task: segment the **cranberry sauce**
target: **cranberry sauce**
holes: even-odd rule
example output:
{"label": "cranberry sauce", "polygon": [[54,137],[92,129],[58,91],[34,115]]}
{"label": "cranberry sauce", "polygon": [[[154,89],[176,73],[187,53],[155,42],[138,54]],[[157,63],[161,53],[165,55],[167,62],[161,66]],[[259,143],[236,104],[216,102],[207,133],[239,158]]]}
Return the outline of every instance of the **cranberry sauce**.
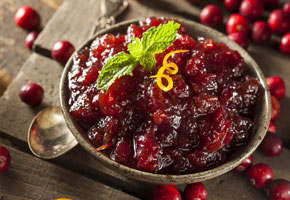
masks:
{"label": "cranberry sauce", "polygon": [[[163,53],[156,55],[157,65],[150,73],[141,66],[137,66],[134,72],[134,76],[124,76],[116,80],[108,91],[98,90],[96,82],[101,69],[109,58],[122,51],[128,52],[127,47],[133,37],[141,38],[143,33],[151,27],[163,23],[167,23],[169,19],[148,18],[137,25],[133,24],[128,27],[127,33],[114,35],[108,34],[96,38],[89,47],[83,49],[74,59],[72,68],[68,75],[69,83],[68,88],[70,97],[68,101],[69,111],[76,121],[82,127],[88,138],[96,148],[105,145],[109,146],[103,152],[114,161],[136,169],[154,173],[181,174],[202,171],[216,166],[223,163],[234,147],[242,145],[248,140],[253,124],[253,116],[261,89],[258,80],[245,74],[245,62],[238,52],[221,43],[217,43],[210,39],[194,38],[185,33],[187,29],[181,24],[176,41]],[[172,90],[165,92],[158,87],[155,79],[148,77],[155,74],[161,66],[164,56],[171,51],[180,49],[189,50],[189,52],[175,54],[169,58],[168,62],[174,62],[179,68],[179,73],[171,75],[174,84]]]}

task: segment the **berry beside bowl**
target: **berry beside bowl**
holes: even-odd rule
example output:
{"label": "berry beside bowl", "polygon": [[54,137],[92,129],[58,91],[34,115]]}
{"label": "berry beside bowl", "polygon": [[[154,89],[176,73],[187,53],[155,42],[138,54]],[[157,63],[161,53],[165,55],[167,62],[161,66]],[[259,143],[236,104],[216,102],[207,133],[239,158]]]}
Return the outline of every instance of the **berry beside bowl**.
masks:
{"label": "berry beside bowl", "polygon": [[[269,126],[271,113],[271,99],[264,76],[256,63],[244,49],[224,35],[210,28],[189,20],[181,19],[173,20],[181,24],[175,41],[163,52],[155,55],[157,63],[149,73],[141,65],[137,65],[133,72],[133,76],[123,76],[115,80],[107,91],[97,89],[97,80],[101,70],[109,58],[122,51],[129,53],[127,47],[133,37],[142,38],[143,32],[147,31],[150,27],[168,23],[171,19],[151,17],[142,21],[135,20],[122,22],[99,32],[77,49],[66,65],[61,78],[60,91],[61,106],[67,125],[81,146],[108,167],[121,174],[139,180],[160,184],[178,184],[198,182],[216,177],[229,171],[237,166],[254,152],[263,139]],[[173,89],[166,92],[162,91],[160,86],[164,81],[158,82],[158,76],[161,68],[169,64],[173,66],[161,76],[170,77],[173,84]],[[179,67],[178,73],[172,74],[174,64]],[[174,54],[168,55],[173,52],[179,52]]]}

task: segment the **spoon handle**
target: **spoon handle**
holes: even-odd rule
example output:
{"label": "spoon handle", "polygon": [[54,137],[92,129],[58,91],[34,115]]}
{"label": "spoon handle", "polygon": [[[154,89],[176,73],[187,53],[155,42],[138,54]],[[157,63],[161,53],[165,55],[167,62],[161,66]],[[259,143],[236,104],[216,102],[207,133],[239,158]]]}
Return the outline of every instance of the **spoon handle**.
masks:
{"label": "spoon handle", "polygon": [[121,14],[127,9],[129,5],[127,0],[101,0],[101,15],[97,20],[90,34],[90,38],[91,37],[97,32],[102,29],[107,28],[112,25],[116,23],[116,18]]}

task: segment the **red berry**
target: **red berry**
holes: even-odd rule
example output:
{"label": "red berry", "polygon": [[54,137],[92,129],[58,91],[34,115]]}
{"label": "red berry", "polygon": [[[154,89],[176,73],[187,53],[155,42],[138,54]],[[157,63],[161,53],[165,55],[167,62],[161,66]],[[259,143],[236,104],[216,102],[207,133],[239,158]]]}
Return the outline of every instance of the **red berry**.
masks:
{"label": "red berry", "polygon": [[34,42],[38,36],[38,32],[30,32],[26,37],[25,42],[26,45],[31,51],[34,43]]}
{"label": "red berry", "polygon": [[0,147],[0,173],[3,172],[9,167],[11,159],[9,152],[5,147],[1,146]]}
{"label": "red berry", "polygon": [[208,193],[205,187],[201,182],[196,182],[198,183],[188,184],[186,187],[184,191],[184,196],[185,200],[206,200],[208,197]]}
{"label": "red berry", "polygon": [[237,43],[242,47],[245,49],[247,49],[248,45],[248,39],[246,35],[240,32],[235,32],[237,33],[230,33],[228,36],[230,39]]}
{"label": "red berry", "polygon": [[161,186],[157,186],[155,189],[153,197],[154,200],[181,200],[181,195],[177,189],[172,185],[159,185]]}
{"label": "red berry", "polygon": [[269,42],[269,41],[271,37],[272,33],[271,29],[267,23],[263,21],[256,21],[253,25],[251,35],[251,37],[254,42],[259,44],[263,44]]}
{"label": "red berry", "polygon": [[15,21],[16,25],[17,25],[22,28],[29,31],[34,30],[38,30],[41,22],[40,17],[36,11],[30,7],[26,6],[21,6],[17,11],[15,15]]}
{"label": "red berry", "polygon": [[283,34],[289,31],[290,31],[290,15],[286,12],[282,10],[278,9],[271,12],[268,19],[268,23],[274,33],[281,34]]}
{"label": "red berry", "polygon": [[229,18],[227,22],[226,29],[228,34],[238,32],[244,33],[246,36],[249,31],[249,28],[250,24],[248,20],[248,19],[243,16],[239,14],[232,14]]}
{"label": "red berry", "polygon": [[54,45],[51,53],[53,58],[57,61],[61,63],[61,64],[65,64],[68,60],[74,51],[75,49],[73,45],[68,41],[59,41],[54,44]]}
{"label": "red berry", "polygon": [[271,96],[272,106],[271,117],[271,121],[273,122],[277,120],[280,114],[280,104],[278,100],[273,96]]}
{"label": "red berry", "polygon": [[269,198],[269,200],[290,200],[290,182],[286,180],[282,179],[279,179],[275,180],[270,183],[269,184],[267,188],[267,194]]}
{"label": "red berry", "polygon": [[253,162],[253,158],[254,157],[250,156],[249,157],[243,160],[241,164],[240,164],[236,167],[234,169],[235,172],[241,173],[245,172],[252,164]]}
{"label": "red berry", "polygon": [[274,124],[275,123],[270,122],[269,127],[267,131],[272,133],[276,133],[276,128]]}
{"label": "red berry", "polygon": [[263,151],[266,156],[271,157],[279,156],[281,153],[283,148],[283,144],[280,138],[275,134],[268,132],[267,133],[261,144],[262,151]]}
{"label": "red berry", "polygon": [[255,188],[259,189],[264,188],[267,184],[273,180],[274,175],[272,169],[267,165],[263,163],[259,163],[255,165],[254,165],[249,169],[248,173],[248,177],[249,181]]}
{"label": "red berry", "polygon": [[33,106],[37,106],[40,105],[43,99],[44,91],[40,85],[33,83],[29,83],[22,86],[19,92],[19,95],[22,101],[29,105]]}
{"label": "red berry", "polygon": [[287,54],[290,54],[290,32],[286,34],[285,34],[280,41],[280,51]]}
{"label": "red berry", "polygon": [[264,6],[271,9],[275,7],[276,5],[277,7],[278,1],[279,0],[263,0]]}
{"label": "red berry", "polygon": [[274,76],[266,78],[267,85],[268,85],[272,96],[276,97],[279,101],[280,100],[285,96],[285,91],[286,89],[285,84],[282,78],[281,77]]}
{"label": "red berry", "polygon": [[285,3],[283,7],[283,11],[284,11],[290,14],[290,2],[286,2],[288,3]]}
{"label": "red berry", "polygon": [[242,0],[224,0],[224,4],[226,9],[232,12],[234,12],[238,11],[241,1]]}
{"label": "red berry", "polygon": [[240,6],[239,10],[240,14],[241,14],[251,20],[255,20],[261,17],[264,11],[264,8],[262,0],[243,0]]}
{"label": "red berry", "polygon": [[207,5],[207,6],[203,8],[200,14],[200,21],[205,24],[212,27],[217,27],[221,25],[223,21],[223,14],[222,12],[217,6],[213,5]]}

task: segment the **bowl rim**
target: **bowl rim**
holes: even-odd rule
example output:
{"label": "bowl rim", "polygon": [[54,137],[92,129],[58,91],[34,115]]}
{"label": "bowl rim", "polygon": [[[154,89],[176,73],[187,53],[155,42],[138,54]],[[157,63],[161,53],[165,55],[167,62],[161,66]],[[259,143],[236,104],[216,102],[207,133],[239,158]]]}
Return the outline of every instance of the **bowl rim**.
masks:
{"label": "bowl rim", "polygon": [[[68,61],[62,73],[59,90],[60,104],[66,123],[68,127],[75,137],[79,144],[96,158],[103,164],[112,169],[115,170],[124,175],[139,180],[161,184],[182,184],[202,181],[219,176],[231,170],[239,164],[256,150],[264,137],[269,126],[271,113],[271,100],[270,93],[264,76],[258,65],[250,55],[244,49],[221,33],[213,29],[193,21],[186,19],[178,18],[174,17],[173,19],[177,19],[182,24],[186,26],[189,24],[195,26],[203,32],[210,32],[217,37],[220,37],[230,48],[238,51],[243,57],[246,56],[247,60],[252,64],[250,66],[247,62],[247,68],[249,68],[255,72],[260,84],[264,90],[263,97],[264,98],[263,105],[264,109],[261,110],[261,118],[262,116],[261,124],[252,134],[253,138],[249,139],[247,146],[249,146],[248,150],[243,150],[240,154],[218,166],[201,172],[177,175],[165,174],[157,174],[143,171],[125,166],[114,161],[100,152],[95,152],[93,147],[82,135],[78,130],[71,115],[70,115],[67,103],[67,89],[68,73],[72,66],[74,56],[84,48],[88,46],[96,37],[111,32],[116,32],[121,27],[128,26],[131,24],[137,24],[140,19],[128,20],[116,24],[108,28],[101,30],[80,45]],[[211,38],[215,41],[217,39]],[[190,35],[190,32],[186,33]]]}

